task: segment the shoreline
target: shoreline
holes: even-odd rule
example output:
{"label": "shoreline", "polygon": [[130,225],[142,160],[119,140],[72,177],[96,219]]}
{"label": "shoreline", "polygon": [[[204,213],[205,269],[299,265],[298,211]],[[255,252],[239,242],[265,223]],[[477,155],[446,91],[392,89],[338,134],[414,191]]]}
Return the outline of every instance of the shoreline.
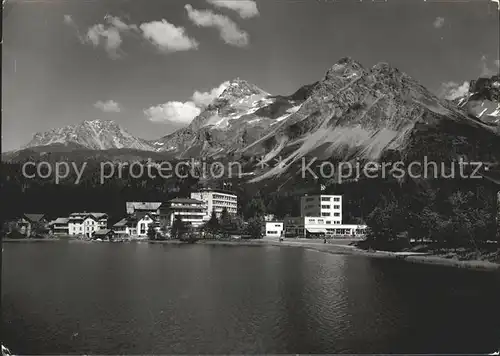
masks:
{"label": "shoreline", "polygon": [[[348,244],[353,240],[338,240],[324,244],[322,240],[307,240],[303,239],[285,240],[281,242],[279,240],[263,239],[258,240],[199,240],[194,244],[221,246],[265,246],[302,248],[325,253],[340,255],[347,255],[362,256],[374,258],[399,259],[411,263],[415,263],[444,266],[471,270],[494,271],[500,271],[500,264],[492,262],[479,260],[460,260],[453,258],[447,258],[436,255],[429,254],[407,253],[383,251],[376,250],[374,251],[364,250]],[[5,243],[22,243],[45,242],[57,242],[62,241],[88,243],[97,243],[94,241],[83,241],[78,239],[64,238],[59,239],[55,238],[49,239],[1,239]],[[122,242],[115,242],[103,241],[99,243],[137,243],[160,244],[183,245],[188,243],[176,240],[163,240],[159,241],[139,240]]]}

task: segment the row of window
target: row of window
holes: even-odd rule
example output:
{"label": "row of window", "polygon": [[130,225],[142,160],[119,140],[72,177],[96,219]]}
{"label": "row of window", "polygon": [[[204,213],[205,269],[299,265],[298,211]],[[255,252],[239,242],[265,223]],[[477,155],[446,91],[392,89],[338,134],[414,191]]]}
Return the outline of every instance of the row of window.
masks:
{"label": "row of window", "polygon": [[218,194],[213,194],[213,199],[217,199],[233,201],[237,201],[237,197],[235,196],[224,195]]}
{"label": "row of window", "polygon": [[[332,197],[321,197],[321,201],[331,201]],[[309,197],[305,199],[307,202],[311,202],[317,199],[314,197]],[[333,201],[336,202],[340,202],[340,197],[333,197]]]}
{"label": "row of window", "polygon": [[[325,201],[331,201],[331,197],[323,197],[322,196],[321,201],[327,202]],[[338,197],[334,197],[333,200],[335,202],[340,202],[340,198]]]}
{"label": "row of window", "polygon": [[231,202],[219,200],[213,200],[213,205],[230,206],[237,206],[237,202]]}
{"label": "row of window", "polygon": [[[321,205],[321,208],[324,209],[331,209],[331,205]],[[334,209],[336,210],[340,209],[340,205],[334,205],[333,208]]]}
{"label": "row of window", "polygon": [[[331,213],[329,212],[325,212],[321,213],[321,216],[326,217],[332,216],[331,215]],[[334,213],[333,216],[336,217],[340,217],[340,213]]]}

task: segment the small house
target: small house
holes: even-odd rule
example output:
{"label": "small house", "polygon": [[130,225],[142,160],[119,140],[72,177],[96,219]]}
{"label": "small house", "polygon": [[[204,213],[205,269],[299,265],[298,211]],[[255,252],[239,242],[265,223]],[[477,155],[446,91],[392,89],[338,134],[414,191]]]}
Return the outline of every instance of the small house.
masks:
{"label": "small house", "polygon": [[101,229],[96,231],[95,231],[92,236],[93,239],[97,239],[106,240],[112,241],[114,237],[114,231],[113,231],[110,229]]}
{"label": "small house", "polygon": [[28,237],[36,235],[38,233],[47,231],[47,225],[48,223],[46,219],[44,214],[24,214],[18,221],[19,232],[24,235]]}

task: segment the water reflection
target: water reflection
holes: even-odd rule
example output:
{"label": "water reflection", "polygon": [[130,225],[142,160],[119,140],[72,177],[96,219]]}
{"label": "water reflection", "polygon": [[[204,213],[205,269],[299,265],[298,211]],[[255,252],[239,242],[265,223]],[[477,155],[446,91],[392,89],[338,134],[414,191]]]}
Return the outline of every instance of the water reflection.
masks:
{"label": "water reflection", "polygon": [[165,354],[188,353],[378,353],[485,352],[497,348],[500,331],[500,285],[498,275],[432,266],[415,265],[399,261],[327,254],[296,248],[128,244],[6,244],[3,256],[2,282],[3,324],[7,345],[18,354],[63,354],[70,353],[133,354],[146,353]]}

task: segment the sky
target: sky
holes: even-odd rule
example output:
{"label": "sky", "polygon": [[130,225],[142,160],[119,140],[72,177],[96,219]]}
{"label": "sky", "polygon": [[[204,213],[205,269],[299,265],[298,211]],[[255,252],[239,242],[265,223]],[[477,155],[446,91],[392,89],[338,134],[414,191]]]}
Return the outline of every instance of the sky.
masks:
{"label": "sky", "polygon": [[187,125],[233,79],[239,77],[272,94],[291,94],[302,86],[320,80],[329,68],[343,57],[350,56],[368,69],[379,62],[387,62],[412,76],[436,94],[452,98],[467,89],[469,80],[498,72],[499,24],[499,4],[489,0],[449,1],[399,0],[255,0],[7,0],[3,18],[2,89],[2,151],[16,149],[29,142],[35,133],[94,119],[113,120],[132,134],[145,139],[156,139]]}

